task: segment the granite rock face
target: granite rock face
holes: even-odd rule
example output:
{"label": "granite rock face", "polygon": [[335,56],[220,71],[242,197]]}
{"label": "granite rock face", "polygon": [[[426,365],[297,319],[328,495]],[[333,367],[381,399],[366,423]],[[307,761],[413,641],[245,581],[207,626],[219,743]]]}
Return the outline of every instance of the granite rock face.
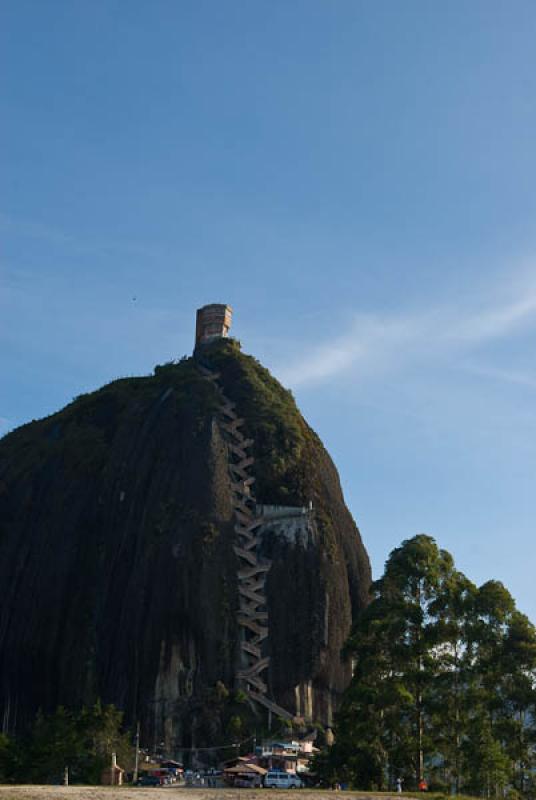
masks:
{"label": "granite rock face", "polygon": [[[15,430],[0,441],[0,730],[21,730],[41,709],[88,704],[99,698],[124,710],[127,722],[140,720],[149,737],[177,748],[215,738],[225,724],[221,695],[233,698],[239,657],[237,563],[227,450],[218,419],[218,392],[201,374],[194,358],[156,368],[153,377],[120,380],[79,398],[58,413]],[[371,570],[358,530],[345,505],[335,467],[321,443],[299,413],[292,398],[254,358],[243,355],[232,339],[204,348],[200,358],[219,371],[226,395],[235,401],[253,445],[256,501],[267,506],[313,506],[306,529],[270,524],[263,535],[262,553],[273,562],[267,578],[269,693],[280,705],[303,717],[329,724],[339,695],[350,680],[350,666],[340,656],[355,614],[366,604]]]}

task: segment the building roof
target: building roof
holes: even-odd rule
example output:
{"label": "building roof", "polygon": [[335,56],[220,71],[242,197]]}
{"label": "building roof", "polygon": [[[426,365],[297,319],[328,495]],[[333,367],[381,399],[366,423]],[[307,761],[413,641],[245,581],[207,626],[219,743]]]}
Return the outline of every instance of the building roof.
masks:
{"label": "building roof", "polygon": [[247,763],[237,764],[236,766],[225,769],[224,772],[227,774],[235,774],[254,773],[260,775],[265,775],[267,772],[267,770],[255,764],[249,762]]}

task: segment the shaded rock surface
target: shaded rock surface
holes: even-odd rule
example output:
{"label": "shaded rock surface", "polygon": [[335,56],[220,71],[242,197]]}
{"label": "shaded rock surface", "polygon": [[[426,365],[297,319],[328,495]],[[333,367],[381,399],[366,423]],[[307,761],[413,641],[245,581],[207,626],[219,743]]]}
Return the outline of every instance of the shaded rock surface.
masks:
{"label": "shaded rock surface", "polygon": [[[226,447],[218,424],[218,397],[215,387],[200,375],[193,358],[156,368],[154,376],[116,381],[89,395],[81,396],[60,412],[15,430],[0,441],[0,730],[22,729],[38,711],[93,702],[98,697],[122,708],[129,723],[139,719],[148,736],[176,747],[198,744],[221,733],[224,714],[218,715],[223,696],[241,700],[234,691],[239,658],[236,612],[238,606],[234,530]],[[254,440],[255,494],[260,505],[314,505],[311,536],[291,538],[269,529],[263,537],[263,554],[273,561],[266,585],[269,617],[270,692],[281,706],[329,725],[338,696],[350,679],[350,666],[339,656],[355,615],[366,602],[371,570],[359,533],[344,503],[336,469],[320,441],[300,415],[291,396],[254,358],[242,354],[234,341],[221,341],[203,349],[198,358],[221,372],[221,384],[245,420],[244,432]]]}

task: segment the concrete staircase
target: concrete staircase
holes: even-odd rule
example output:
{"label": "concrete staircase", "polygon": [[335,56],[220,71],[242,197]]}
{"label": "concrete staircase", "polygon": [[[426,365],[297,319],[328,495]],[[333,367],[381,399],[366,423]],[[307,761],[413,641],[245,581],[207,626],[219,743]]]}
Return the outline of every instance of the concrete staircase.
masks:
{"label": "concrete staircase", "polygon": [[237,672],[237,677],[251,701],[268,709],[269,713],[287,719],[293,719],[294,715],[284,709],[268,697],[267,673],[270,665],[270,658],[263,654],[263,644],[269,637],[269,625],[265,589],[266,575],[270,568],[270,562],[260,559],[258,553],[263,519],[256,514],[256,500],[251,488],[256,478],[250,473],[256,461],[248,452],[254,440],[245,438],[240,429],[245,421],[237,415],[234,402],[227,398],[219,383],[220,374],[198,363],[199,372],[208,380],[213,382],[220,396],[219,426],[227,446],[229,471],[231,480],[232,499],[234,510],[236,540],[234,550],[239,560],[238,579],[239,601],[238,623],[241,629],[241,669]]}

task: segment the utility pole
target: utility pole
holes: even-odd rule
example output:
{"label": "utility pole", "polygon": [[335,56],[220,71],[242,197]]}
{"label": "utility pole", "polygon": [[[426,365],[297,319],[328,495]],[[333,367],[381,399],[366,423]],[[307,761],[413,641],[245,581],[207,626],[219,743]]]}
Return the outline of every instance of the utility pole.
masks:
{"label": "utility pole", "polygon": [[135,744],[135,765],[133,779],[133,783],[136,784],[138,779],[139,765],[139,755],[140,733],[140,724],[138,720],[137,725]]}

